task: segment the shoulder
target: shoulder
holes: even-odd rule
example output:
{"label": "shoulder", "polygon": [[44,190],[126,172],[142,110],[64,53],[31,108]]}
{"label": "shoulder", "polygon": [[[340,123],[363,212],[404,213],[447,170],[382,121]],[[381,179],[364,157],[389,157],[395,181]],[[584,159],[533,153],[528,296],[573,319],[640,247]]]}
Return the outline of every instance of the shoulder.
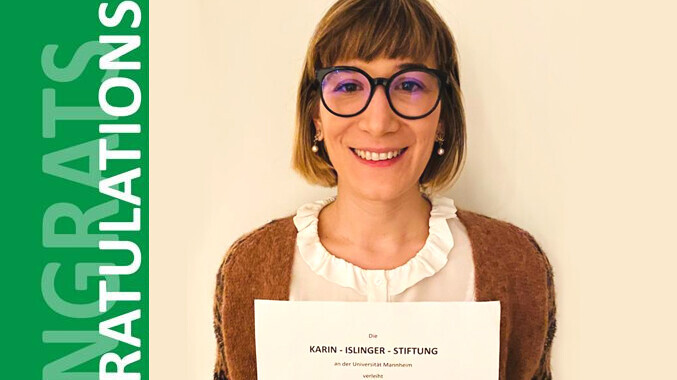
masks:
{"label": "shoulder", "polygon": [[233,242],[227,250],[222,260],[222,265],[228,265],[241,259],[246,259],[246,256],[254,255],[271,247],[290,237],[295,233],[295,229],[292,219],[292,215],[271,220],[265,224],[241,235]]}
{"label": "shoulder", "polygon": [[524,229],[510,222],[468,210],[459,208],[456,215],[465,227],[474,249],[480,250],[486,253],[492,253],[488,260],[496,260],[506,265],[511,263],[525,270],[537,270],[544,274],[553,271],[546,255],[533,235]]}
{"label": "shoulder", "polygon": [[245,284],[249,287],[259,286],[258,281],[265,281],[266,274],[275,273],[284,273],[288,272],[293,256],[296,233],[296,228],[292,220],[293,215],[274,219],[263,225],[241,235],[232,243],[223,256],[216,276],[217,290],[229,287],[241,288]]}
{"label": "shoulder", "polygon": [[216,276],[216,297],[221,299],[220,304],[225,305],[223,313],[235,313],[241,317],[240,311],[246,313],[253,312],[253,300],[258,298],[265,299],[283,299],[288,293],[289,284],[296,240],[296,229],[290,216],[275,219],[255,229],[243,234],[231,244],[224,256]]}

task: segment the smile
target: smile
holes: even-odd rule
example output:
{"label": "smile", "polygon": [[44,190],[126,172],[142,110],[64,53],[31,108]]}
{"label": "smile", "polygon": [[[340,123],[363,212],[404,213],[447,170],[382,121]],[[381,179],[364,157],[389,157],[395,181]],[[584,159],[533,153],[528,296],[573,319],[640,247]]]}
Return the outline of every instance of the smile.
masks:
{"label": "smile", "polygon": [[351,148],[355,154],[364,159],[369,160],[375,161],[391,159],[391,158],[396,157],[403,152],[406,148],[385,152],[379,153],[373,152]]}
{"label": "smile", "polygon": [[372,166],[388,166],[393,164],[399,161],[401,156],[407,151],[408,147],[403,148],[391,150],[386,152],[372,152],[367,150],[363,150],[354,148],[350,148],[354,155],[356,157],[363,163]]}

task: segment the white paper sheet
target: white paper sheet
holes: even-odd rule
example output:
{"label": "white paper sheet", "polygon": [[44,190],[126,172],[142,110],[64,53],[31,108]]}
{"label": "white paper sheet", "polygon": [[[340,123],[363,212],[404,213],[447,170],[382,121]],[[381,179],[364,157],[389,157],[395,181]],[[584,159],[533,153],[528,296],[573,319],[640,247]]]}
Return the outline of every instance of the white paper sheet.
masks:
{"label": "white paper sheet", "polygon": [[498,380],[500,335],[500,302],[356,302],[255,300],[255,325],[258,380],[317,380],[384,379],[393,380],[434,379]]}

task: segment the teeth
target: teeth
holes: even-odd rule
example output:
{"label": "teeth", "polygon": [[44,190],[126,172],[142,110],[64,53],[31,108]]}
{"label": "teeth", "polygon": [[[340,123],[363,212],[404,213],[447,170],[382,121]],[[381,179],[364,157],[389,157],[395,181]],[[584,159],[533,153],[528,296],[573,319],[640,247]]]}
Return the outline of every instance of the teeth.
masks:
{"label": "teeth", "polygon": [[385,153],[378,153],[366,151],[355,149],[352,150],[360,157],[367,160],[377,161],[390,159],[398,156],[404,150],[402,149],[392,151]]}

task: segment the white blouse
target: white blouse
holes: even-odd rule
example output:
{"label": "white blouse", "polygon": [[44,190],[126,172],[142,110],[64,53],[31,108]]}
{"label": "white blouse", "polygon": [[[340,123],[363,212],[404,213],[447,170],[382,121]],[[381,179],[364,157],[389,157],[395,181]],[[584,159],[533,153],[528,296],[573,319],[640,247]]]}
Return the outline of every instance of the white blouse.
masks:
{"label": "white blouse", "polygon": [[456,209],[453,199],[433,194],[429,199],[432,205],[429,221],[429,234],[421,250],[405,264],[391,269],[364,269],[332,254],[321,244],[318,233],[318,217],[321,209],[335,200],[336,196],[304,204],[298,210],[293,220],[298,232],[292,270],[289,300],[338,301],[371,301],[392,302],[415,301],[474,301],[474,267],[470,242],[465,228],[456,215]]}

